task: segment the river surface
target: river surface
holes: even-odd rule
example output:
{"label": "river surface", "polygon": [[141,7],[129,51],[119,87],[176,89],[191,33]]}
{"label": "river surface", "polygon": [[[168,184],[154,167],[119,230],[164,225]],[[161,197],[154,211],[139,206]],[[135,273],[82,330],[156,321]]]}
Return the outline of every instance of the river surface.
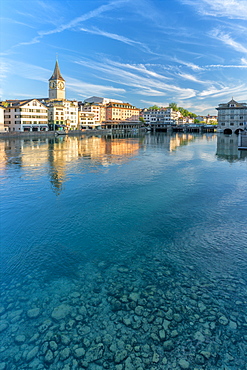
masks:
{"label": "river surface", "polygon": [[54,138],[13,138],[0,141],[1,250],[0,279],[1,294],[0,311],[0,369],[61,369],[65,370],[80,369],[96,370],[105,369],[128,370],[182,369],[239,370],[247,367],[247,152],[237,150],[237,136],[178,134],[170,136],[163,133],[140,135],[132,133],[127,135],[69,136]]}

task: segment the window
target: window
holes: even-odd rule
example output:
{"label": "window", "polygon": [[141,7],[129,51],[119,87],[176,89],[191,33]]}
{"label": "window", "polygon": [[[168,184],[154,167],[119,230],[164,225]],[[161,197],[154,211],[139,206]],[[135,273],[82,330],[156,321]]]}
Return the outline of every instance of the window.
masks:
{"label": "window", "polygon": [[234,123],[231,122],[230,125],[233,126],[234,126]]}
{"label": "window", "polygon": [[226,126],[225,125],[224,121],[223,123],[221,123],[222,126]]}

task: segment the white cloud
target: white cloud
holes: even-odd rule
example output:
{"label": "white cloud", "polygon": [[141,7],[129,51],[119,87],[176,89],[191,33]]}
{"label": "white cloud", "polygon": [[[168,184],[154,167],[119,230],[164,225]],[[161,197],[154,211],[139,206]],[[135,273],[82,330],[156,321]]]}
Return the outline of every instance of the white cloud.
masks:
{"label": "white cloud", "polygon": [[66,80],[66,87],[70,90],[76,93],[80,93],[80,96],[87,97],[91,95],[103,95],[106,93],[121,94],[125,92],[125,89],[121,88],[117,88],[112,86],[108,86],[95,84],[91,84],[83,82],[77,79],[67,77]]}
{"label": "white cloud", "polygon": [[209,89],[205,90],[198,94],[199,97],[204,97],[202,98],[209,97],[217,97],[227,95],[231,95],[242,92],[247,91],[247,86],[244,84],[241,85],[235,86],[222,86],[220,89],[215,87],[216,86],[211,86]]}
{"label": "white cloud", "polygon": [[231,19],[242,19],[247,20],[247,4],[246,0],[199,0],[201,1],[195,0],[181,0],[182,3],[187,4],[192,6],[200,13],[205,16],[221,17],[225,17]]}
{"label": "white cloud", "polygon": [[204,69],[200,66],[193,64],[195,63],[190,62],[182,61],[176,58],[174,58],[174,61],[184,65],[190,68],[195,71],[199,71]]}
{"label": "white cloud", "polygon": [[[109,4],[102,5],[99,7],[87,13],[75,18],[69,22],[61,25],[51,30],[47,31],[39,31],[37,36],[33,37],[30,41],[22,42],[12,47],[16,47],[24,45],[29,45],[37,43],[45,36],[51,35],[53,34],[60,33],[66,30],[71,29],[77,26],[81,23],[90,19],[100,16],[102,13],[110,11],[123,5],[129,2],[131,0],[114,0],[107,3]],[[42,2],[40,2],[40,4],[45,4]]]}
{"label": "white cloud", "polygon": [[208,81],[204,81],[200,80],[195,76],[185,73],[181,73],[183,72],[177,74],[184,79],[197,83],[202,84],[208,84],[212,82]]}
{"label": "white cloud", "polygon": [[247,53],[247,48],[241,44],[232,39],[230,35],[221,31],[217,29],[215,29],[210,32],[209,33],[210,36],[220,41],[229,46],[238,52]]}
{"label": "white cloud", "polygon": [[180,98],[185,99],[191,98],[196,95],[195,89],[187,88],[182,88],[173,84],[168,84],[162,81],[159,75],[155,76],[142,76],[143,70],[148,75],[148,71],[141,68],[134,68],[136,73],[129,71],[131,65],[117,64],[116,62],[106,59],[101,62],[87,61],[83,60],[76,63],[101,72],[100,78],[123,85],[125,85],[138,89],[138,93],[143,95],[146,91],[148,95],[161,95],[169,91],[175,94],[179,94]]}

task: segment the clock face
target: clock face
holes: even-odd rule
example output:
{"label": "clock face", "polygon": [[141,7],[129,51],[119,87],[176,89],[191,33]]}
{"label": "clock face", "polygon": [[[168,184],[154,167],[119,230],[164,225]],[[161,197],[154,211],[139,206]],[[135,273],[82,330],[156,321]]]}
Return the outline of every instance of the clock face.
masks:
{"label": "clock face", "polygon": [[61,89],[65,88],[64,87],[64,83],[60,81],[58,84],[58,88]]}
{"label": "clock face", "polygon": [[57,86],[57,85],[56,81],[51,81],[50,83],[50,87],[51,89],[55,89]]}

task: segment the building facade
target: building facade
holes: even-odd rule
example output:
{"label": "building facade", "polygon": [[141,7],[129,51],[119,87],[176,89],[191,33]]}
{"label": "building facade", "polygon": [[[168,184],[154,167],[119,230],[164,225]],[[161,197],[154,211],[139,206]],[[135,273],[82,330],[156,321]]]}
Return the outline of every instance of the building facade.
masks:
{"label": "building facade", "polygon": [[175,111],[171,108],[162,108],[160,109],[144,109],[141,114],[146,124],[147,124],[152,128],[160,128],[165,127],[168,125],[175,125],[179,124],[179,120],[182,116],[180,112],[179,111]]}
{"label": "building facade", "polygon": [[9,130],[8,129],[8,128],[4,126],[4,114],[5,108],[2,106],[0,106],[0,133],[2,133]]}
{"label": "building facade", "polygon": [[239,103],[232,99],[228,103],[224,104],[219,104],[219,105],[216,109],[218,112],[218,131],[226,133],[226,134],[239,133],[239,131],[244,131],[244,130],[247,126],[247,104],[245,103]]}
{"label": "building facade", "polygon": [[18,132],[29,131],[48,131],[48,120],[47,109],[46,105],[42,103],[36,99],[32,99],[28,100],[8,100],[4,102],[5,107],[4,116],[4,125],[7,131],[14,131]]}
{"label": "building facade", "polygon": [[106,118],[106,105],[101,103],[91,103],[87,102],[85,103],[79,102],[79,112],[89,112],[94,114],[94,119],[97,125],[100,125],[102,121],[104,121]]}
{"label": "building facade", "polygon": [[79,109],[78,124],[78,129],[82,129],[80,130],[87,129],[94,129],[98,127],[98,123],[95,122],[95,117],[93,112],[89,112],[81,111]]}
{"label": "building facade", "polygon": [[119,103],[111,102],[106,105],[105,112],[106,110],[106,115],[105,120],[108,121],[138,121],[139,119],[140,113],[140,109],[137,108],[133,106],[128,103]]}

